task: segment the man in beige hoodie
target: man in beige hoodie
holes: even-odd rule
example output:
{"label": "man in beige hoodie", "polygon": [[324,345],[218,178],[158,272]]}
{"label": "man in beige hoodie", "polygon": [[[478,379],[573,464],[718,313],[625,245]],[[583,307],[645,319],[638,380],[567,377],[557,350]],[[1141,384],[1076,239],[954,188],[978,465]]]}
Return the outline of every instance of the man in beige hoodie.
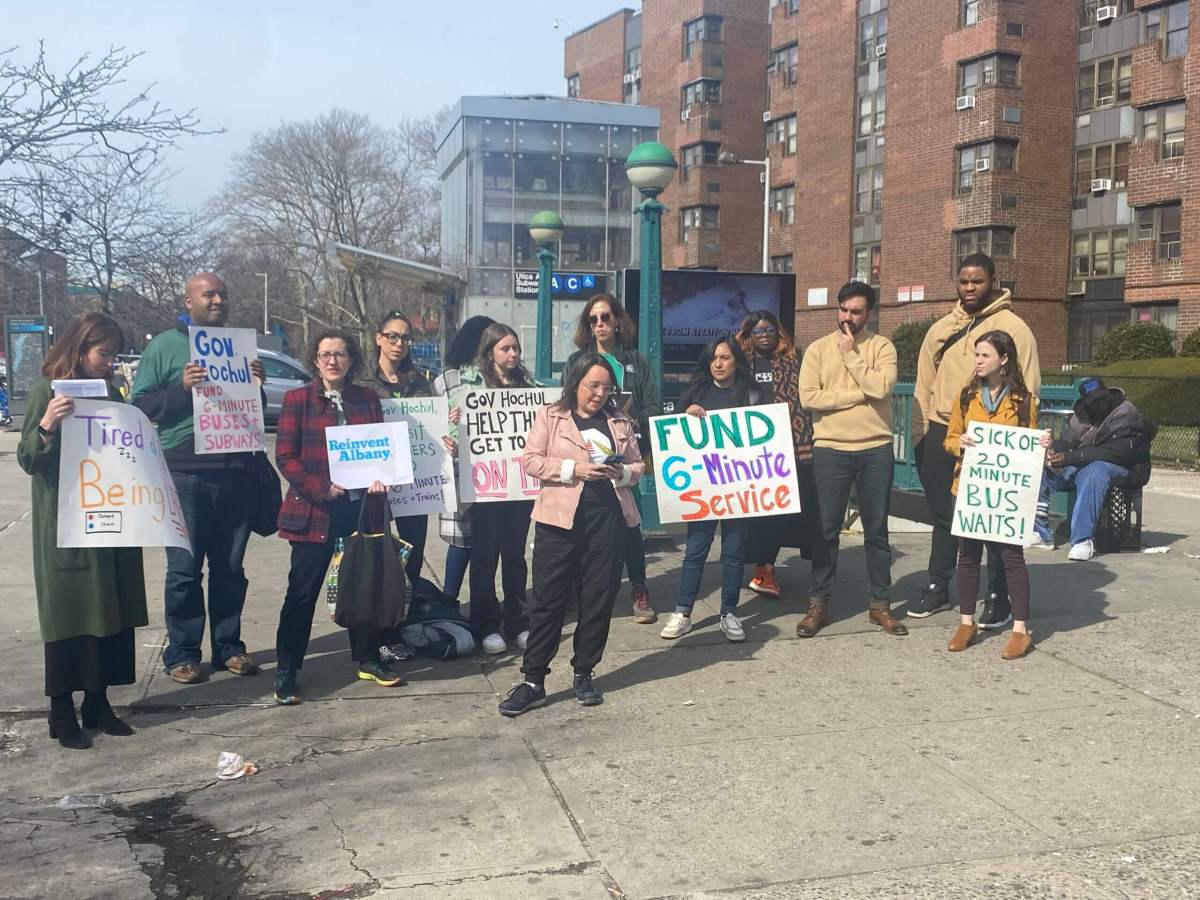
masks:
{"label": "man in beige hoodie", "polygon": [[[907,614],[919,619],[950,607],[949,586],[956,568],[958,541],[951,533],[954,499],[951,490],[956,459],[945,452],[943,444],[952,407],[974,374],[974,340],[991,330],[1006,331],[1015,341],[1022,374],[1032,395],[1040,394],[1040,371],[1036,339],[1027,324],[1013,311],[1010,291],[999,288],[992,259],[979,252],[963,259],[957,277],[958,302],[952,311],[935,322],[927,333],[920,350],[912,411],[912,438],[916,451],[918,472],[934,522],[926,588],[921,598],[907,610]],[[988,551],[989,593],[979,624],[984,629],[1001,629],[1010,618],[1006,583],[998,554]]]}
{"label": "man in beige hoodie", "polygon": [[851,488],[855,489],[863,529],[867,575],[871,593],[869,621],[895,636],[908,634],[904,625],[892,616],[890,609],[891,561],[888,520],[894,466],[891,393],[897,377],[897,354],[891,341],[866,329],[867,318],[876,301],[876,292],[866,283],[851,281],[838,293],[838,330],[812,343],[804,354],[799,379],[800,400],[812,414],[814,429],[813,463],[817,497],[819,530],[814,543],[809,612],[796,628],[800,637],[813,637],[826,623],[826,611],[836,575],[840,534]]}

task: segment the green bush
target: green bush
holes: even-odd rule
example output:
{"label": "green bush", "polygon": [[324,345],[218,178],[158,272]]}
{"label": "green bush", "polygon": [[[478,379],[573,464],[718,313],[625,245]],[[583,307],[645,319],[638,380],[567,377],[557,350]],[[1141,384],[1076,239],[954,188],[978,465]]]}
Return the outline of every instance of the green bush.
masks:
{"label": "green bush", "polygon": [[920,349],[927,332],[935,321],[936,316],[923,320],[901,324],[894,330],[891,339],[896,348],[898,360],[898,376],[901,381],[913,381],[916,375]]}
{"label": "green bush", "polygon": [[1181,357],[1195,358],[1200,357],[1200,328],[1197,328],[1185,337],[1180,344],[1178,355]]}
{"label": "green bush", "polygon": [[1110,330],[1104,337],[1095,355],[1095,362],[1101,366],[1125,360],[1135,360],[1152,359],[1172,356],[1172,331],[1159,323],[1138,323],[1118,326]]}

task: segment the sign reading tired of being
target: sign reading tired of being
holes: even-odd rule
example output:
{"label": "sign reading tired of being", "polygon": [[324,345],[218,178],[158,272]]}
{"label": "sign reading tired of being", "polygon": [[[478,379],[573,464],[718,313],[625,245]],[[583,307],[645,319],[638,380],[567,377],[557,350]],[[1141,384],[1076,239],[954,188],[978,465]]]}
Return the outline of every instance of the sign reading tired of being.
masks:
{"label": "sign reading tired of being", "polygon": [[61,422],[57,545],[62,548],[95,547],[108,548],[162,546],[191,550],[191,542],[176,489],[165,462],[156,430],[145,414],[134,406],[109,400],[75,399],[73,413]]}
{"label": "sign reading tired of being", "polygon": [[412,397],[381,400],[385,421],[407,424],[414,476],[411,483],[391,485],[389,492],[389,503],[394,517],[453,511],[457,506],[457,495],[454,476],[454,460],[443,444],[443,437],[448,434],[448,403],[446,397]]}
{"label": "sign reading tired of being", "polygon": [[263,450],[265,443],[265,427],[260,386],[252,377],[250,362],[258,358],[256,332],[252,329],[194,326],[189,326],[189,351],[192,362],[205,368],[207,378],[193,389],[194,447],[197,454],[253,452]]}
{"label": "sign reading tired of being", "polygon": [[462,502],[498,502],[533,499],[540,491],[540,481],[526,474],[521,462],[527,436],[538,410],[557,399],[560,392],[542,388],[522,389],[511,388],[478,391],[465,394],[461,406],[459,455]]}
{"label": "sign reading tired of being", "polygon": [[952,529],[953,535],[1000,543],[1030,546],[1035,539],[1033,527],[1045,456],[1040,440],[1043,432],[1039,430],[971,421],[965,431],[976,441],[976,445],[965,449],[960,472]]}
{"label": "sign reading tired of being", "polygon": [[707,412],[704,417],[679,414],[656,417],[649,420],[660,518],[661,522],[684,522],[793,514],[801,511],[788,405],[784,403]]}
{"label": "sign reading tired of being", "polygon": [[413,463],[409,442],[408,425],[403,422],[383,422],[367,424],[330,427],[325,429],[331,483],[347,489],[369,488],[376,480],[386,485],[410,484],[414,481]]}

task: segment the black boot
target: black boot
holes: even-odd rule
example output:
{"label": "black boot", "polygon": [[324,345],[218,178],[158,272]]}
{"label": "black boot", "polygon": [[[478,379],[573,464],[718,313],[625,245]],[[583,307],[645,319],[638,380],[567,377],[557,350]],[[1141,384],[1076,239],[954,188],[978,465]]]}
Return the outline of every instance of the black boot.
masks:
{"label": "black boot", "polygon": [[111,707],[104,692],[85,692],[85,697],[81,707],[81,715],[83,727],[91,729],[98,728],[107,734],[115,736],[129,736],[135,732],[132,728],[116,716]]}
{"label": "black boot", "polygon": [[61,746],[70,749],[86,749],[92,746],[89,737],[82,732],[75,715],[75,710],[72,695],[52,696],[48,718],[49,736],[58,740]]}

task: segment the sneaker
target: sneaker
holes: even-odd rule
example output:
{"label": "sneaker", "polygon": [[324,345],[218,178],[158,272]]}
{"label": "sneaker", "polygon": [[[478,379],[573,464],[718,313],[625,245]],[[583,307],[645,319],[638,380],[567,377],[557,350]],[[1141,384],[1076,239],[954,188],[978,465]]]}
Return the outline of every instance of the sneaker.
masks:
{"label": "sneaker", "polygon": [[1093,541],[1089,539],[1072,545],[1068,554],[1068,559],[1075,561],[1086,561],[1094,558],[1094,546]]}
{"label": "sneaker", "polygon": [[525,630],[520,632],[516,639],[516,644],[521,651],[526,651],[529,635],[529,630]]}
{"label": "sneaker", "polygon": [[774,565],[757,565],[755,577],[750,580],[748,587],[757,593],[770,598],[778,598],[781,593],[781,588],[774,574]]}
{"label": "sneaker", "polygon": [[635,624],[652,624],[656,622],[658,617],[651,604],[648,591],[645,585],[634,585],[632,589],[633,603],[633,615]]}
{"label": "sneaker", "polygon": [[492,655],[497,655],[505,653],[508,648],[504,639],[499,633],[494,633],[486,636],[482,642],[482,647],[485,653]]}
{"label": "sneaker", "polygon": [[592,673],[574,673],[573,687],[578,701],[582,706],[593,706],[600,705],[603,701],[603,694],[593,686]]}
{"label": "sneaker", "polygon": [[225,660],[223,668],[232,673],[239,676],[250,676],[259,673],[259,667],[248,654],[237,654]]}
{"label": "sneaker", "polygon": [[415,658],[415,649],[402,640],[400,640],[390,645],[384,645],[379,648],[380,659],[384,662],[390,665],[393,663],[407,661]]}
{"label": "sneaker", "polygon": [[739,619],[732,613],[726,613],[721,616],[720,627],[727,640],[731,642],[740,642],[745,640],[745,633],[742,625]]}
{"label": "sneaker", "polygon": [[664,628],[660,632],[660,638],[671,640],[681,637],[689,632],[692,627],[690,617],[681,613],[673,612],[668,615]]}
{"label": "sneaker", "polygon": [[499,705],[499,712],[506,717],[516,717],[531,709],[544,706],[546,702],[546,693],[544,687],[532,685],[526,682],[522,682],[511,690],[507,696]]}
{"label": "sneaker", "polygon": [[906,612],[907,616],[915,618],[924,618],[932,615],[942,610],[952,608],[946,587],[939,588],[932,583],[923,593],[921,598],[909,607]]}
{"label": "sneaker", "polygon": [[189,685],[200,683],[204,680],[199,665],[192,663],[187,663],[173,666],[168,672],[169,677],[176,682],[180,684]]}
{"label": "sneaker", "polygon": [[978,621],[978,628],[987,631],[1002,629],[1012,621],[1010,601],[1007,596],[995,593],[989,593]]}
{"label": "sneaker", "polygon": [[372,681],[382,686],[387,687],[401,686],[405,684],[403,678],[397,673],[392,671],[384,662],[373,660],[363,662],[358,665],[357,677],[361,680]]}
{"label": "sneaker", "polygon": [[1048,539],[1038,535],[1033,542],[1029,545],[1030,549],[1050,551],[1056,551],[1056,546],[1052,537]]}
{"label": "sneaker", "polygon": [[293,671],[285,670],[276,672],[274,684],[274,698],[276,703],[280,705],[296,705],[301,702],[297,682],[297,674]]}

